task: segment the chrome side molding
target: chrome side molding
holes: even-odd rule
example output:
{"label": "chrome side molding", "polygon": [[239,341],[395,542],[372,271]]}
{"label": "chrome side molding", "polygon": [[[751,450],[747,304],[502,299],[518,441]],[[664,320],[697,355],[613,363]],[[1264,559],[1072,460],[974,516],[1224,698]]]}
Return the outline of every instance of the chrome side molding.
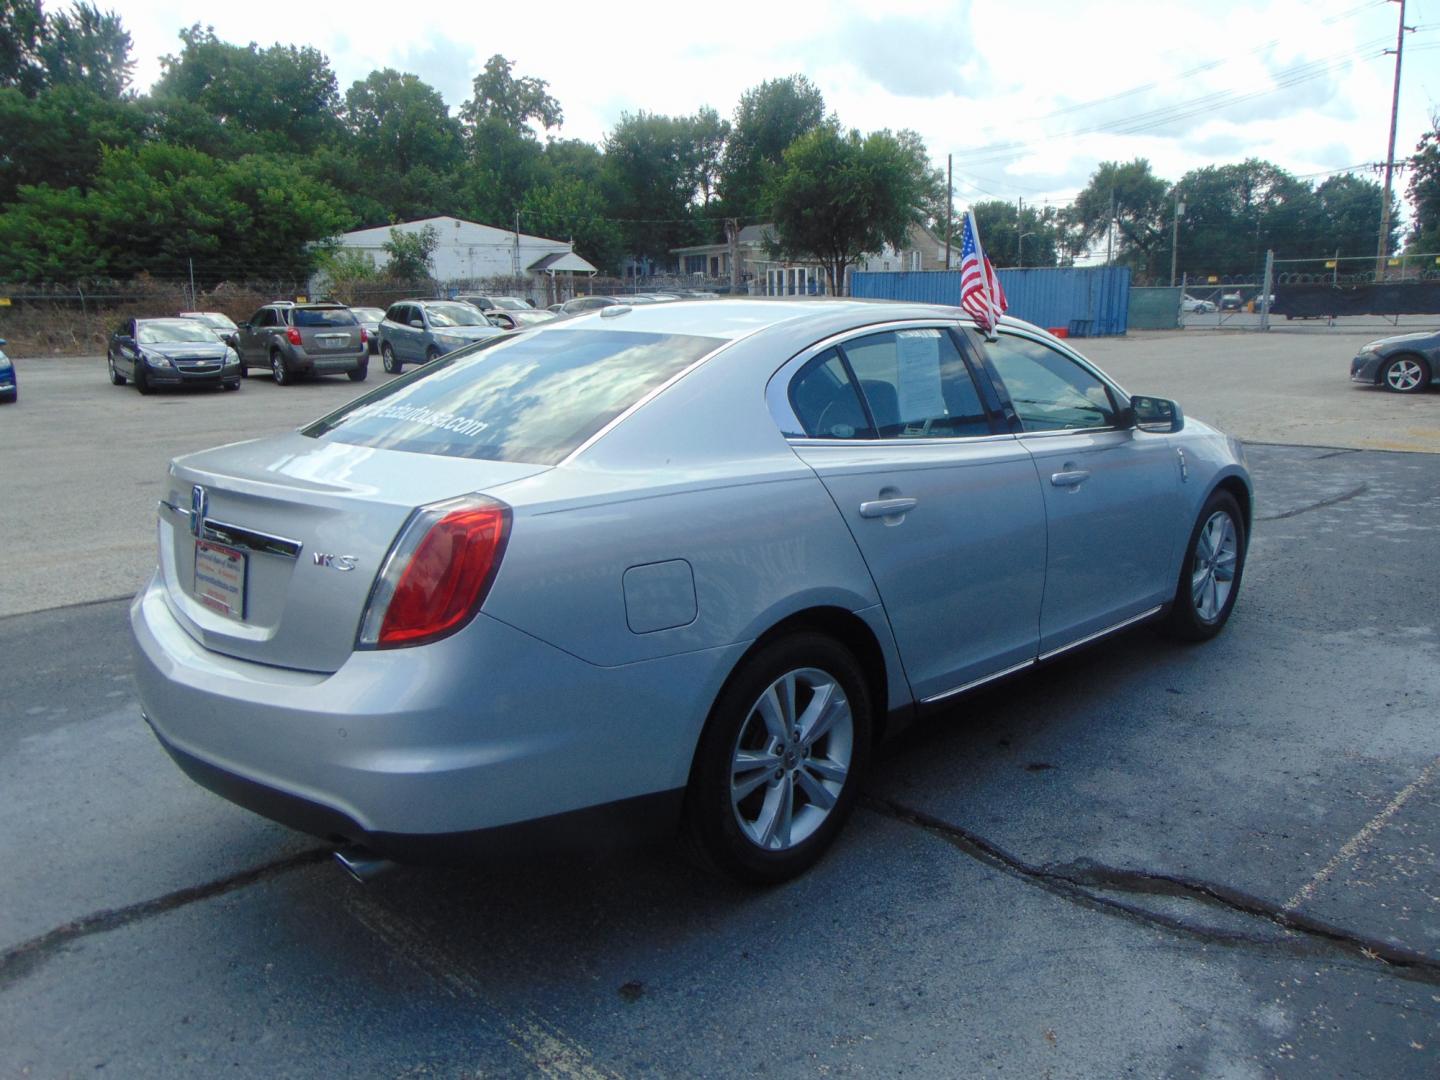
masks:
{"label": "chrome side molding", "polygon": [[1112,625],[1030,659],[921,700],[920,704],[927,705],[943,700],[1023,670],[1040,662],[1045,661],[1149,618],[1162,610],[1163,605],[1156,605],[1149,609]]}

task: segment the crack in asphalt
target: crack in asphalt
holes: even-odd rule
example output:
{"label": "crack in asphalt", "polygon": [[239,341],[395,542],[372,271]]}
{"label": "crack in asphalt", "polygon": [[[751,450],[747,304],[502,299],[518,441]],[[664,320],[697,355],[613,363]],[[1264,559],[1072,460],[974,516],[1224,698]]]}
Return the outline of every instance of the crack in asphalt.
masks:
{"label": "crack in asphalt", "polygon": [[1311,511],[1331,506],[1348,501],[1365,493],[1369,490],[1368,482],[1363,482],[1351,490],[1301,507],[1260,518],[1261,521],[1273,521],[1287,519]]}
{"label": "crack in asphalt", "polygon": [[1303,935],[1308,941],[1338,950],[1349,956],[1381,961],[1399,977],[1440,986],[1440,962],[1427,955],[1345,929],[1225,885],[1186,877],[1114,867],[1083,859],[1061,864],[1032,864],[978,834],[898,802],[871,795],[862,797],[862,804],[877,814],[931,833],[972,858],[1068,900],[1208,941],[1273,947],[1279,943],[1273,938],[1197,925],[1188,920],[1102,895],[1098,890],[1190,900],[1268,922],[1287,932]]}
{"label": "crack in asphalt", "polygon": [[0,991],[21,979],[76,940],[94,934],[107,932],[208,899],[226,894],[324,860],[331,856],[331,849],[306,849],[294,855],[199,885],[182,888],[163,895],[118,908],[101,910],[63,924],[0,953]]}

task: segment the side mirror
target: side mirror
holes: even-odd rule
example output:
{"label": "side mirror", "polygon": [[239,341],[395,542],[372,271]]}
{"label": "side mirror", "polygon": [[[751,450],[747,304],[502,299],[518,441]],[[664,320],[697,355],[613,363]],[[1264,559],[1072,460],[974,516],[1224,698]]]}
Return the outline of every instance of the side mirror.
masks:
{"label": "side mirror", "polygon": [[238,323],[237,330],[247,332],[251,330],[251,325],[249,321]]}
{"label": "side mirror", "polygon": [[1135,395],[1130,398],[1130,408],[1135,428],[1144,431],[1158,433],[1170,433],[1182,431],[1184,425],[1184,417],[1180,406],[1172,400],[1155,397]]}
{"label": "side mirror", "polygon": [[416,319],[412,319],[409,324],[411,327],[424,330],[424,324],[422,320]]}

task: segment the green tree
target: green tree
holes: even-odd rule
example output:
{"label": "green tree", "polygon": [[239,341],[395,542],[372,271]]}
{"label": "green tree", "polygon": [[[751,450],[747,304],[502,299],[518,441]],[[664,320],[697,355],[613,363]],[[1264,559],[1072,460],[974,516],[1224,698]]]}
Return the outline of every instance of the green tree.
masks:
{"label": "green tree", "polygon": [[[996,267],[1052,267],[1058,264],[1063,244],[1059,214],[1054,208],[1019,207],[1014,203],[1001,200],[986,200],[971,205],[986,254]],[[958,267],[958,242],[954,262]]]}
{"label": "green tree", "polygon": [[5,150],[0,150],[0,206],[13,200],[20,186],[45,184],[58,189],[73,187],[88,189],[101,161],[105,146],[129,146],[138,144],[146,135],[147,119],[144,109],[133,100],[105,97],[84,86],[62,85],[41,90],[29,99],[16,88],[0,88],[0,132],[4,133]]}
{"label": "green tree", "polygon": [[781,170],[784,152],[799,137],[821,126],[825,119],[825,104],[820,90],[804,75],[793,75],[784,78],[766,81],[746,91],[738,104],[723,151],[719,176],[719,189],[725,213],[753,223],[767,215],[766,192],[771,179]]}
{"label": "green tree", "polygon": [[339,116],[341,103],[336,80],[326,57],[315,48],[276,45],[261,49],[256,43],[240,46],[219,40],[212,29],[195,24],[179,33],[183,46],[179,54],[162,58],[162,75],[151,94],[161,112],[176,109],[195,117],[189,106],[197,106],[210,117],[212,130],[205,138],[215,148],[225,144],[229,153],[266,149],[283,153],[309,154],[318,146],[335,141],[344,133]]}
{"label": "green tree", "polygon": [[29,186],[20,189],[15,201],[0,214],[0,247],[7,255],[0,262],[0,280],[32,283],[81,281],[104,274],[108,269],[101,247],[96,243],[92,208],[85,195],[75,188],[59,190],[45,186]]}
{"label": "green tree", "polygon": [[[1375,246],[1383,201],[1383,188],[1378,182],[1349,174],[1340,174],[1327,179],[1315,189],[1323,218],[1323,225],[1319,236],[1315,240],[1320,249],[1316,254],[1332,253],[1337,249],[1343,254],[1360,254]],[[1399,231],[1398,202],[1392,198],[1391,235],[1388,250],[1394,252]]]}
{"label": "green tree", "polygon": [[906,246],[910,226],[923,219],[928,202],[934,197],[932,168],[914,141],[883,130],[863,137],[858,130],[842,131],[837,122],[829,122],[798,138],[784,153],[782,171],[772,179],[766,194],[776,232],[775,252],[789,259],[818,259],[825,267],[832,295],[843,293],[846,267],[888,243],[898,248]]}
{"label": "green tree", "polygon": [[604,141],[605,194],[613,215],[618,220],[627,253],[667,261],[671,248],[691,243],[699,235],[692,206],[696,194],[690,119],[640,112],[633,114],[625,113]]}
{"label": "green tree", "polygon": [[691,171],[690,184],[698,194],[701,208],[707,208],[718,191],[725,148],[731,129],[730,123],[720,117],[716,110],[708,106],[702,108],[689,118],[690,131],[689,136],[692,150],[689,161]]}
{"label": "green tree", "polygon": [[1113,211],[1115,224],[1115,262],[1129,266],[1141,277],[1157,273],[1169,252],[1168,209],[1169,185],[1153,174],[1148,159],[1138,158],[1128,163],[1104,162],[1098,167],[1087,186],[1077,197],[1070,216],[1079,237],[1088,243],[1105,240]]}
{"label": "green tree", "polygon": [[119,17],[112,12],[102,12],[94,5],[80,0],[69,11],[46,16],[38,49],[38,58],[45,72],[47,86],[82,86],[103,97],[118,98],[128,90],[134,67],[130,54],[132,42]]}
{"label": "green tree", "polygon": [[1432,129],[1421,138],[1410,161],[1411,170],[1407,194],[1415,211],[1408,250],[1426,253],[1440,252],[1440,111],[1431,117]]}
{"label": "green tree", "polygon": [[573,175],[559,174],[548,184],[533,188],[526,194],[521,216],[526,232],[548,238],[573,240],[577,253],[605,272],[616,272],[624,252],[620,228],[607,218],[607,205],[598,184]]}
{"label": "green tree", "polygon": [[548,92],[548,82],[532,77],[514,78],[513,63],[499,53],[491,57],[472,83],[472,96],[460,108],[461,119],[472,131],[487,120],[497,120],[513,130],[537,121],[547,130],[562,125],[563,114],[559,104]]}
{"label": "green tree", "polygon": [[439,242],[439,234],[433,225],[427,225],[419,232],[408,232],[391,228],[388,239],[382,246],[389,257],[385,270],[388,276],[398,281],[412,282],[429,281],[433,276],[433,257]]}
{"label": "green tree", "polygon": [[[1335,243],[1324,200],[1308,185],[1272,163],[1254,158],[1241,163],[1205,167],[1186,174],[1176,185],[1174,192],[1187,206],[1179,227],[1179,268],[1190,274],[1232,276],[1259,274],[1264,267],[1266,249],[1273,249],[1282,257],[1317,257],[1334,251]],[[1335,206],[1345,201],[1336,187]],[[1374,246],[1372,225],[1369,246]]]}
{"label": "green tree", "polygon": [[463,131],[459,122],[450,116],[442,94],[415,76],[386,68],[354,83],[345,95],[344,119],[361,159],[382,176],[388,173],[405,173],[421,165],[442,173],[459,167],[464,157]]}
{"label": "green tree", "polygon": [[45,73],[39,57],[39,49],[45,21],[39,0],[0,0],[0,87],[15,89],[28,97],[36,93],[45,85]]}

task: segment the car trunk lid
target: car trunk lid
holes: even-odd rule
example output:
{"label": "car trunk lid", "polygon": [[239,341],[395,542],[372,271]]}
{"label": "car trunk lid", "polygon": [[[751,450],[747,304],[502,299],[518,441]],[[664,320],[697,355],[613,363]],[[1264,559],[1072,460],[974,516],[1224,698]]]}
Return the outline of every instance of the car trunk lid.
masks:
{"label": "car trunk lid", "polygon": [[473,492],[489,491],[547,469],[541,465],[433,456],[323,442],[296,433],[191,455],[173,463],[159,513],[159,564],[169,603],[180,622],[203,646],[225,655],[289,668],[325,672],[337,670],[350,654],[373,582],[396,535],[417,506]]}

